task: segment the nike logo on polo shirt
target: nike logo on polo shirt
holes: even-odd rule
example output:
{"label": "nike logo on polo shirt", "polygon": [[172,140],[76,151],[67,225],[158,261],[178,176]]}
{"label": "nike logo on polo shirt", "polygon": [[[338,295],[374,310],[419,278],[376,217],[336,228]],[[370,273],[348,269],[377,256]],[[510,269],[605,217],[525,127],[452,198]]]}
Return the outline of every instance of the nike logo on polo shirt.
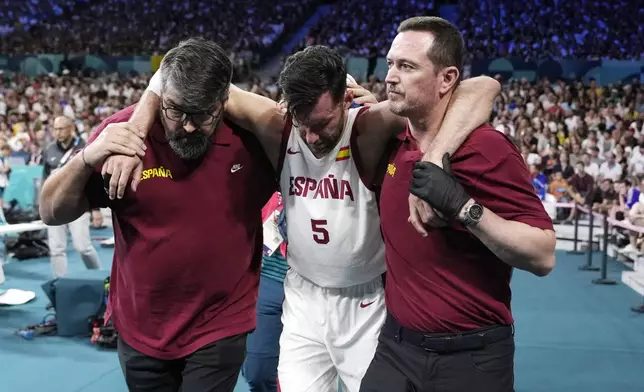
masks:
{"label": "nike logo on polo shirt", "polygon": [[234,173],[242,169],[243,167],[243,165],[239,164],[234,164],[231,168],[231,173]]}
{"label": "nike logo on polo shirt", "polygon": [[374,302],[375,304],[375,301],[367,302],[369,303],[364,303],[364,301],[360,303],[360,308],[365,308],[373,304]]}
{"label": "nike logo on polo shirt", "polygon": [[300,151],[293,151],[290,147],[287,149],[287,153],[290,155],[295,155],[300,153]]}

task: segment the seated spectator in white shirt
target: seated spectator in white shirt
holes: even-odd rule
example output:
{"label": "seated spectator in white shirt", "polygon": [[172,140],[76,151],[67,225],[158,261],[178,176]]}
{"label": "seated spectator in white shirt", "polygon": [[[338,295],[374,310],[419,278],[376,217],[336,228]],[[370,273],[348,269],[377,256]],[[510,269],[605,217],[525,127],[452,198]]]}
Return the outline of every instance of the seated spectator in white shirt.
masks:
{"label": "seated spectator in white shirt", "polygon": [[632,175],[637,175],[644,174],[644,144],[640,144],[639,146],[633,148],[631,154],[629,161],[630,169]]}
{"label": "seated spectator in white shirt", "polygon": [[585,172],[594,178],[597,178],[599,174],[599,165],[591,160],[590,154],[586,153],[582,155],[582,162],[584,163],[585,169],[584,167]]}
{"label": "seated spectator in white shirt", "polygon": [[617,181],[621,178],[623,170],[621,165],[617,164],[615,160],[615,156],[612,152],[606,153],[606,161],[600,165],[599,172],[600,176],[605,179],[609,179],[613,181]]}

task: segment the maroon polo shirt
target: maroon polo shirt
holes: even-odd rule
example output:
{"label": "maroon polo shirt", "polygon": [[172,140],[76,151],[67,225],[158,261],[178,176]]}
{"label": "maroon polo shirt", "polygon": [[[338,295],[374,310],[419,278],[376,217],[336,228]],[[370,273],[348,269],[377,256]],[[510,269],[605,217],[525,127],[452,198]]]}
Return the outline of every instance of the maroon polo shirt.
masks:
{"label": "maroon polo shirt", "polygon": [[[458,222],[446,228],[429,230],[427,237],[421,237],[407,220],[409,215],[408,204],[409,189],[414,163],[423,157],[408,131],[392,152],[382,187],[380,208],[382,229],[386,247],[387,270],[386,299],[387,308],[401,325],[420,332],[454,332],[470,330],[492,325],[512,325],[510,280],[513,269],[497,257]],[[551,221],[534,191],[524,160],[511,141],[503,134],[486,125],[476,129],[452,157],[452,169],[457,179],[472,198],[503,218],[524,223],[543,229],[553,229]]]}
{"label": "maroon polo shirt", "polygon": [[[263,241],[261,210],[276,189],[274,172],[260,145],[250,133],[224,122],[213,135],[211,148],[203,160],[197,163],[181,160],[167,143],[162,125],[157,120],[146,139],[147,150],[143,162],[142,180],[136,193],[128,190],[122,200],[109,201],[98,169],[86,186],[86,194],[92,207],[110,207],[113,212],[115,247],[112,269],[108,311],[120,335],[127,344],[146,355],[161,359],[175,359],[191,354],[203,346],[223,338],[250,331],[255,327],[255,308]],[[90,143],[110,123],[128,121],[135,107],[129,107],[106,119],[91,138]]]}

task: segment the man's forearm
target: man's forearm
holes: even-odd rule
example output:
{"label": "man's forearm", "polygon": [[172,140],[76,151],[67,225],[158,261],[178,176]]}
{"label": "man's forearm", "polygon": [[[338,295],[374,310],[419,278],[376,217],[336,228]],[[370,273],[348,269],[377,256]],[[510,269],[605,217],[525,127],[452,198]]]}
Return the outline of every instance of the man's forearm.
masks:
{"label": "man's forearm", "polygon": [[76,155],[65,166],[48,177],[41,190],[39,208],[41,218],[46,225],[60,225],[72,222],[89,210],[89,204],[85,195],[85,187],[94,170],[84,164],[81,154]]}
{"label": "man's forearm", "polygon": [[506,263],[516,268],[528,271],[538,276],[545,276],[554,268],[555,260],[554,252],[556,241],[554,232],[530,226],[520,222],[505,220],[486,208],[481,220],[478,224],[467,227],[470,231],[498,257]]}
{"label": "man's forearm", "polygon": [[494,101],[500,90],[500,84],[494,79],[484,76],[470,79],[463,81],[454,92],[440,130],[431,143],[422,160],[433,162],[440,165],[443,155],[447,152],[452,156],[474,129],[488,121],[491,115]]}
{"label": "man's forearm", "polygon": [[153,92],[149,90],[146,90],[133,113],[128,122],[134,125],[147,135],[155,120],[160,104],[160,98]]}
{"label": "man's forearm", "polygon": [[153,76],[147,89],[142,96],[128,122],[134,125],[146,134],[152,126],[160,106],[161,76],[161,72],[159,71]]}

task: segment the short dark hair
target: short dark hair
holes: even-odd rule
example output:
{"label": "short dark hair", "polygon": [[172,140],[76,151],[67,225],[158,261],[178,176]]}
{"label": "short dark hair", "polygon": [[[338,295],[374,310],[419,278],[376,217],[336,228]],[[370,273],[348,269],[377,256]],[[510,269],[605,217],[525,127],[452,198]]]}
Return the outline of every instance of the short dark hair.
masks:
{"label": "short dark hair", "polygon": [[427,55],[434,65],[439,69],[454,66],[462,73],[465,51],[465,47],[463,38],[458,28],[446,20],[439,17],[425,16],[418,16],[404,20],[398,27],[397,32],[402,33],[408,31],[421,31],[431,33],[434,37],[434,41]]}
{"label": "short dark hair", "polygon": [[280,74],[278,82],[287,105],[287,112],[296,117],[300,116],[306,118],[310,113],[317,101],[325,92],[329,92],[336,103],[342,99],[346,90],[346,81],[347,73],[344,60],[336,50],[320,45],[311,46],[288,57]]}
{"label": "short dark hair", "polygon": [[216,102],[226,99],[232,78],[233,66],[225,50],[215,42],[201,38],[191,38],[180,43],[166,54],[161,62],[162,78],[162,90],[165,90],[168,82],[181,94],[182,104],[191,110],[202,111],[210,110]]}

